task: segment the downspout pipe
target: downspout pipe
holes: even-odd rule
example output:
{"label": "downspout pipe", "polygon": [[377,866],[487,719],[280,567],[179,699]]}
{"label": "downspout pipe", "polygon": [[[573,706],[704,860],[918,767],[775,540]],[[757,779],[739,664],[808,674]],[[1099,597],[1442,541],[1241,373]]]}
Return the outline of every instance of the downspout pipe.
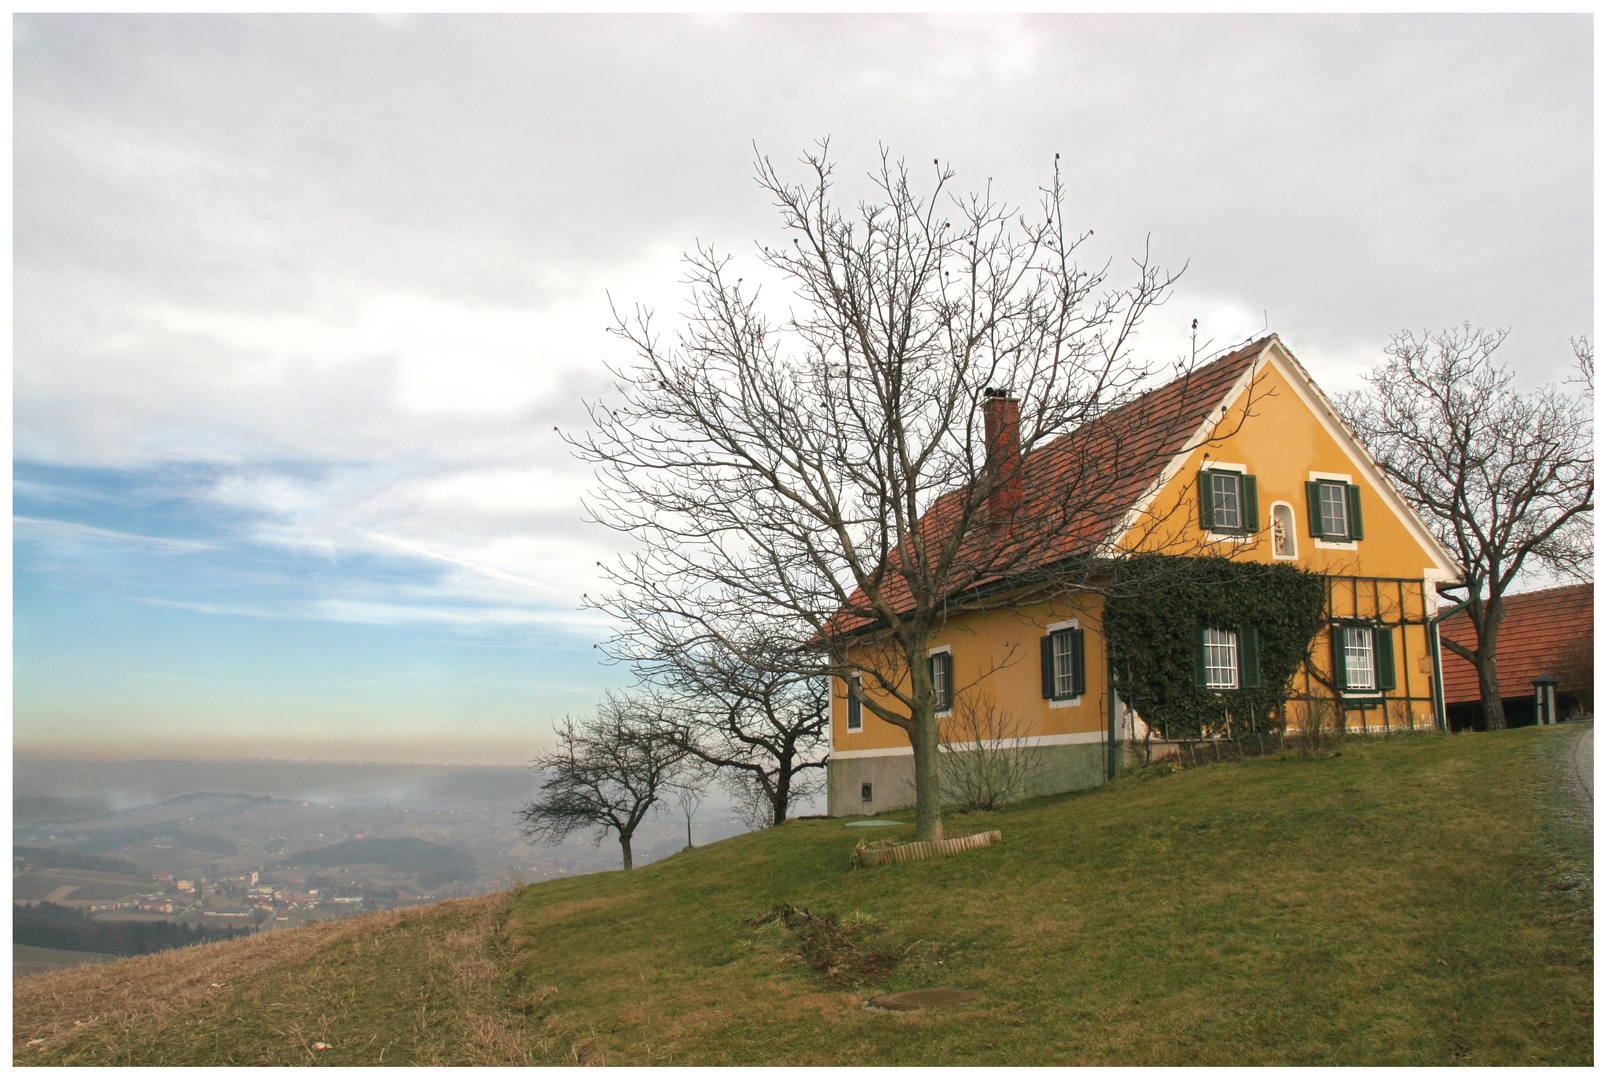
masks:
{"label": "downspout pipe", "polygon": [[1117,720],[1113,676],[1113,667],[1108,639],[1105,646],[1106,675],[1107,721],[1106,754],[1106,781],[1115,779],[1117,768],[1116,752]]}
{"label": "downspout pipe", "polygon": [[[1437,731],[1444,732],[1448,730],[1443,682],[1442,653],[1440,638],[1440,622],[1467,609],[1471,601],[1471,597],[1437,613],[1428,620],[1430,656],[1433,673],[1432,697]],[[1445,587],[1436,585],[1436,592],[1443,596]],[[1463,584],[1450,588],[1466,588]]]}

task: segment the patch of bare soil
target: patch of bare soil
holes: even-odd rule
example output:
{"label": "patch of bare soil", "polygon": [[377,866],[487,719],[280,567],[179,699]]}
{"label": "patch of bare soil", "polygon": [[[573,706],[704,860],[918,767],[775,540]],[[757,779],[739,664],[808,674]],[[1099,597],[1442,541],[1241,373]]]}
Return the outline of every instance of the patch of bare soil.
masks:
{"label": "patch of bare soil", "polygon": [[864,942],[866,926],[857,922],[844,923],[835,915],[815,915],[787,904],[779,904],[769,912],[749,921],[750,925],[759,926],[778,920],[796,935],[800,954],[809,967],[833,985],[850,988],[884,980],[898,964],[900,957],[891,950]]}

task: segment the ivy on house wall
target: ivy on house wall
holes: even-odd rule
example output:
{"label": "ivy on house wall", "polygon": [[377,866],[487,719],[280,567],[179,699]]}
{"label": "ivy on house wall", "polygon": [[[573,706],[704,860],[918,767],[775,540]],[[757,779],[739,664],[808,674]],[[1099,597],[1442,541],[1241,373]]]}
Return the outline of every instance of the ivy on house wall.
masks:
{"label": "ivy on house wall", "polygon": [[[1119,564],[1105,604],[1104,631],[1109,645],[1117,694],[1152,728],[1170,738],[1195,738],[1224,731],[1230,722],[1235,735],[1268,730],[1325,617],[1326,588],[1322,576],[1287,565],[1236,562],[1223,557],[1194,558],[1140,554]],[[1228,629],[1254,626],[1259,643],[1259,686],[1225,691],[1196,687],[1196,627]]]}

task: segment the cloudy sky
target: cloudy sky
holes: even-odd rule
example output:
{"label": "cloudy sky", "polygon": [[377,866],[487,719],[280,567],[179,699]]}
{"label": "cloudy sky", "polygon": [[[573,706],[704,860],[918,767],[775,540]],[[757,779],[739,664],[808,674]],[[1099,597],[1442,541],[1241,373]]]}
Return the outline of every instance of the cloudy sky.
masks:
{"label": "cloudy sky", "polygon": [[1331,391],[1352,387],[1395,330],[1462,323],[1511,328],[1505,357],[1530,384],[1565,375],[1569,336],[1592,332],[1592,24],[1589,17],[545,17],[18,17],[14,23],[14,727],[17,752],[55,756],[260,757],[511,763],[530,757],[557,718],[627,680],[593,652],[608,628],[579,603],[617,539],[580,520],[587,475],[553,433],[583,427],[582,402],[607,392],[605,362],[626,359],[607,334],[607,295],[676,312],[680,253],[700,240],[749,259],[755,239],[774,240],[777,219],[752,182],[753,146],[780,162],[827,135],[849,184],[873,163],[879,142],[911,160],[952,162],[960,181],[1028,201],[1061,153],[1075,222],[1094,231],[1090,255],[1126,259],[1146,243],[1165,266],[1189,266],[1174,299],[1148,323],[1141,350],[1159,364],[1174,358],[1191,319],[1224,346],[1270,326]]}

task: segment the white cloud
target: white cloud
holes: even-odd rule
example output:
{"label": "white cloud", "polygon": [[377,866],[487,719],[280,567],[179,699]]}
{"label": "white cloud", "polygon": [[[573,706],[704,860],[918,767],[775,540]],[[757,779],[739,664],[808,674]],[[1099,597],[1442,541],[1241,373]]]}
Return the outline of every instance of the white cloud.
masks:
{"label": "white cloud", "polygon": [[208,542],[130,533],[71,522],[14,515],[12,519],[14,526],[28,532],[54,534],[72,539],[106,542],[177,552],[192,552],[218,549],[219,545]]}
{"label": "white cloud", "polygon": [[764,281],[769,311],[785,312],[786,288],[755,266],[748,237],[776,240],[774,211],[747,175],[753,140],[794,176],[796,151],[828,133],[842,162],[840,195],[858,195],[879,141],[899,156],[959,162],[961,191],[995,178],[1008,199],[1027,202],[1062,149],[1075,227],[1096,227],[1088,262],[1112,255],[1115,285],[1151,230],[1165,266],[1195,260],[1176,299],[1150,316],[1138,353],[1159,368],[1186,351],[1190,319],[1220,348],[1260,332],[1264,316],[1330,390],[1346,389],[1399,323],[1514,325],[1513,353],[1549,332],[1561,357],[1569,334],[1589,331],[1589,25],[1556,19],[942,17],[926,17],[173,19],[19,17],[16,35],[15,453],[26,460],[113,468],[207,462],[218,476],[178,493],[246,516],[248,541],[340,559],[351,553],[414,557],[437,566],[433,595],[397,604],[469,613],[495,600],[550,614],[592,587],[618,536],[577,523],[590,474],[551,431],[585,427],[581,401],[607,391],[603,359],[630,359],[612,337],[606,295],[655,308],[667,332],[684,304],[680,253],[698,239],[735,254],[749,285]]}

